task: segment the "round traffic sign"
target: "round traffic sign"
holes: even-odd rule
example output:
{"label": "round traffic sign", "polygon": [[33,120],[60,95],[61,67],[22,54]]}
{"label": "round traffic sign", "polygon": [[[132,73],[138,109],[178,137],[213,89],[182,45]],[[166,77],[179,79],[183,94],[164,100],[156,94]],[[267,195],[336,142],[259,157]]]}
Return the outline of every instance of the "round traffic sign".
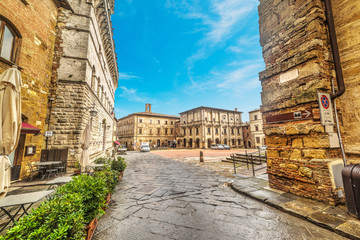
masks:
{"label": "round traffic sign", "polygon": [[321,97],[321,102],[322,106],[326,109],[328,109],[330,105],[330,102],[327,96],[323,95]]}

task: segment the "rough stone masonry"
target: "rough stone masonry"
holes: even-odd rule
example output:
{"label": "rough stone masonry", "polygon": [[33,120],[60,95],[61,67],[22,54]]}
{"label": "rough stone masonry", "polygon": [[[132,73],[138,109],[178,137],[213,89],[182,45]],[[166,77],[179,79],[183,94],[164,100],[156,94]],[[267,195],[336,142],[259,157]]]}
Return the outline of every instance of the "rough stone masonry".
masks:
{"label": "rough stone masonry", "polygon": [[[342,195],[339,188],[334,179],[334,165],[341,165],[342,159],[340,148],[331,146],[331,135],[337,131],[336,126],[325,126],[321,125],[317,92],[331,93],[331,80],[336,81],[323,0],[261,0],[259,8],[260,42],[263,49],[263,57],[267,68],[259,74],[262,85],[262,105],[261,110],[263,114],[264,126],[268,148],[268,169],[270,186],[279,189],[302,196],[315,199],[332,204],[342,202]],[[360,34],[358,30],[360,22],[360,5],[357,1],[339,0],[332,0],[335,25],[337,33],[341,62],[343,68],[346,90],[345,94],[336,101],[339,115],[340,127],[345,145],[345,150],[348,160],[352,163],[358,162],[360,151],[360,115],[359,86],[359,77],[358,70],[360,65],[359,50]],[[267,117],[287,113],[295,112],[302,110],[310,110],[313,115],[311,119],[270,123],[266,122]]]}

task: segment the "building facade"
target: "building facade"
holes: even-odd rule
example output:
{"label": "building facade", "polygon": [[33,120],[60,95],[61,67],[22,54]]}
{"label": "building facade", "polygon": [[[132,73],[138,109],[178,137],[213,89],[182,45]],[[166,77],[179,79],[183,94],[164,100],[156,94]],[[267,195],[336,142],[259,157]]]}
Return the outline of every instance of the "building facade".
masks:
{"label": "building facade", "polygon": [[190,148],[209,148],[211,144],[226,144],[232,147],[243,147],[243,137],[241,125],[241,116],[242,112],[229,110],[206,107],[199,107],[180,113],[180,134],[182,135],[177,137],[177,147]]}
{"label": "building facade", "polygon": [[265,135],[263,132],[263,122],[262,115],[259,108],[249,112],[249,121],[251,136],[251,142],[252,142],[251,146],[255,148],[258,147],[265,145]]}
{"label": "building facade", "polygon": [[[55,55],[53,62],[50,96],[52,100],[50,108],[47,130],[53,131],[53,136],[46,139],[46,149],[69,149],[68,156],[68,166],[72,166],[75,162],[79,160],[82,152],[80,138],[87,124],[91,124],[91,137],[89,151],[90,161],[103,156],[112,154],[113,148],[114,110],[114,96],[118,83],[118,74],[112,29],[111,16],[114,12],[114,0],[67,0],[74,11],[63,10],[59,12],[58,23],[56,30]],[[90,111],[96,112],[96,116],[91,116]]]}
{"label": "building facade", "polygon": [[[357,1],[339,0],[325,0],[283,1],[261,0],[259,8],[260,38],[266,69],[259,74],[262,85],[262,103],[261,110],[264,120],[264,131],[266,135],[269,183],[271,187],[328,203],[335,204],[342,201],[344,194],[342,189],[341,170],[345,164],[360,163],[360,109],[359,92],[360,76],[358,72],[360,61],[360,32],[353,29],[358,29],[360,18],[360,6]],[[326,115],[322,113],[323,109],[328,109]],[[342,152],[340,138],[344,146]]]}
{"label": "building facade", "polygon": [[21,71],[22,75],[21,101],[22,103],[22,119],[23,123],[28,123],[27,127],[32,126],[34,130],[26,129],[23,125],[17,149],[10,156],[13,165],[12,170],[12,180],[23,178],[27,175],[29,168],[29,163],[40,160],[40,153],[43,146],[43,136],[46,124],[49,103],[48,98],[50,81],[52,76],[52,64],[54,52],[55,38],[56,38],[55,31],[57,23],[58,9],[72,11],[66,1],[56,0],[30,1],[24,0],[2,0],[0,3],[0,74],[7,69],[16,64]]}
{"label": "building facade", "polygon": [[241,125],[243,137],[243,144],[244,148],[252,148],[253,146],[252,139],[251,130],[249,122],[245,122]]}
{"label": "building facade", "polygon": [[175,135],[176,129],[175,125],[179,120],[179,116],[174,116],[156,113],[151,112],[151,104],[146,104],[145,112],[134,113],[122,118],[117,121],[117,141],[121,144],[126,146],[129,150],[138,150],[140,147],[142,142],[149,142],[150,147],[154,148],[161,147],[176,147],[176,139]]}

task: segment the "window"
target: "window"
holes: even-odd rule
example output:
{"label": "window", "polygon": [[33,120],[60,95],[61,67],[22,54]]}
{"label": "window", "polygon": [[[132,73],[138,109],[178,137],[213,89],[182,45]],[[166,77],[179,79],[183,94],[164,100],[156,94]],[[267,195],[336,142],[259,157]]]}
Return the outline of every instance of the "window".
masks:
{"label": "window", "polygon": [[235,139],[230,140],[232,141],[232,145],[235,145]]}
{"label": "window", "polygon": [[168,121],[165,121],[166,126],[168,123]]}
{"label": "window", "polygon": [[139,123],[142,123],[142,119],[139,119]]}
{"label": "window", "polygon": [[254,115],[254,120],[257,120],[258,118],[258,116],[256,115]]}
{"label": "window", "polygon": [[150,129],[149,132],[149,134],[152,134],[152,129]]}
{"label": "window", "polygon": [[199,128],[196,128],[196,135],[199,135]]}
{"label": "window", "polygon": [[260,137],[256,137],[256,143],[260,143]]}
{"label": "window", "polygon": [[0,57],[1,57],[9,61],[16,63],[18,52],[18,51],[20,44],[20,35],[19,33],[12,24],[7,21],[1,16],[0,17]]}
{"label": "window", "polygon": [[165,135],[169,134],[168,133],[168,129],[165,129]]}
{"label": "window", "polygon": [[224,131],[224,134],[227,134],[227,129],[225,127]]}
{"label": "window", "polygon": [[218,134],[218,128],[215,129],[215,134]]}
{"label": "window", "polygon": [[173,125],[173,121],[171,121],[171,125]]}
{"label": "window", "polygon": [[184,121],[184,124],[186,124],[186,121]]}
{"label": "window", "polygon": [[210,134],[210,128],[206,129],[208,130],[207,133]]}
{"label": "window", "polygon": [[213,121],[215,121],[215,118],[213,118]]}
{"label": "window", "polygon": [[183,133],[184,131],[184,134],[182,135],[186,135],[186,130],[184,129]]}
{"label": "window", "polygon": [[238,128],[237,131],[238,134],[240,134],[240,128]]}
{"label": "window", "polygon": [[255,131],[259,131],[258,125],[255,125]]}
{"label": "window", "polygon": [[139,134],[142,134],[142,129],[140,127],[139,131]]}
{"label": "window", "polygon": [[149,123],[152,123],[152,119],[149,119]]}
{"label": "window", "polygon": [[234,129],[232,127],[231,132],[231,134],[234,135]]}
{"label": "window", "polygon": [[173,134],[173,129],[171,129],[171,134]]}
{"label": "window", "polygon": [[190,127],[189,132],[191,136],[192,133],[192,129]]}
{"label": "window", "polygon": [[158,120],[157,123],[160,124],[160,120]]}
{"label": "window", "polygon": [[161,131],[159,127],[157,130],[157,134],[160,135],[160,131]]}
{"label": "window", "polygon": [[207,117],[205,117],[205,121],[207,121]]}

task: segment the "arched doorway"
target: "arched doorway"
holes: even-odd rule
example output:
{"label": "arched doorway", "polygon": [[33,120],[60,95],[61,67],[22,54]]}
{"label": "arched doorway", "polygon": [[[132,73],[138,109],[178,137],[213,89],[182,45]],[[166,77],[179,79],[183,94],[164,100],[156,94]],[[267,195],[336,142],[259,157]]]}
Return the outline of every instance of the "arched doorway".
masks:
{"label": "arched doorway", "polygon": [[196,148],[200,148],[200,139],[198,137],[196,140]]}
{"label": "arched doorway", "polygon": [[216,138],[215,142],[217,143],[215,144],[220,144],[220,142],[218,138]]}
{"label": "arched doorway", "polygon": [[210,148],[212,141],[210,138],[208,140],[207,147]]}
{"label": "arched doorway", "polygon": [[160,139],[158,139],[157,142],[157,147],[160,147]]}
{"label": "arched doorway", "polygon": [[252,142],[248,141],[248,147],[251,148],[251,143]]}
{"label": "arched doorway", "polygon": [[184,149],[186,147],[186,143],[187,143],[186,139],[184,137],[183,145]]}
{"label": "arched doorway", "polygon": [[189,140],[189,147],[192,148],[193,146],[193,141],[191,137]]}

